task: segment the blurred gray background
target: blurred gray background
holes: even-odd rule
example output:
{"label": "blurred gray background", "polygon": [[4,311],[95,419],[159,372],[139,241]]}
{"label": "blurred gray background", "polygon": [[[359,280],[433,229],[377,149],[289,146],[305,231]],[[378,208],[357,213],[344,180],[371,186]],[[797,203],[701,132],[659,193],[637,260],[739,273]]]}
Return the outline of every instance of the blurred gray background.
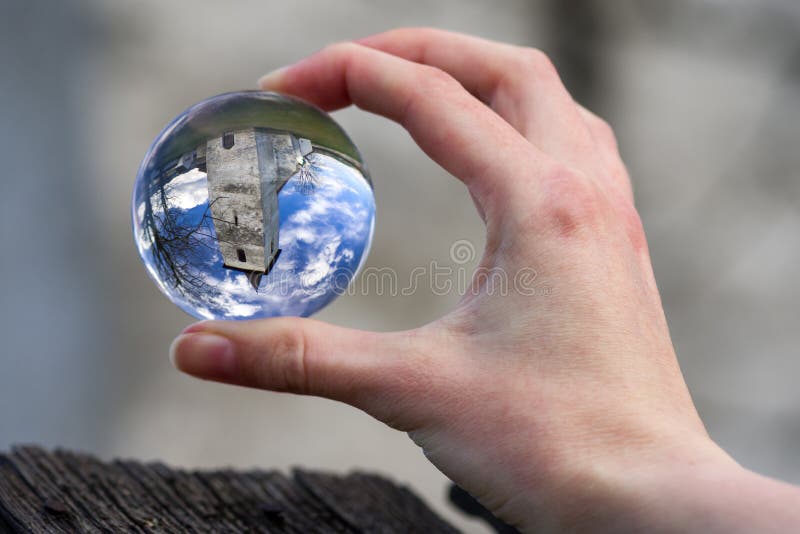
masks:
{"label": "blurred gray background", "polygon": [[[219,92],[253,87],[258,76],[331,43],[402,25],[430,25],[545,49],[553,58],[574,97],[610,120],[632,175],[674,341],[691,390],[711,434],[744,466],[800,484],[800,316],[798,312],[800,245],[800,5],[795,0],[563,1],[238,1],[0,1],[0,199],[2,203],[0,355],[0,448],[23,441],[77,448],[102,455],[164,460],[182,466],[286,467],[295,464],[343,471],[355,467],[383,472],[412,485],[438,509],[469,532],[484,532],[482,526],[458,517],[444,502],[445,480],[406,437],[345,406],[324,400],[252,391],[196,381],[175,372],[165,357],[170,340],[191,320],[162,296],[147,276],[130,238],[129,201],[135,171],[151,140],[172,117],[192,103]],[[335,114],[359,145],[373,173],[378,205],[376,234],[368,266],[396,268],[402,281],[415,266],[449,262],[450,245],[461,238],[482,246],[483,229],[464,188],[424,156],[401,128],[356,109]],[[418,326],[444,313],[459,297],[422,290],[406,296],[355,295],[342,297],[318,316],[323,320],[366,329],[389,330]]]}

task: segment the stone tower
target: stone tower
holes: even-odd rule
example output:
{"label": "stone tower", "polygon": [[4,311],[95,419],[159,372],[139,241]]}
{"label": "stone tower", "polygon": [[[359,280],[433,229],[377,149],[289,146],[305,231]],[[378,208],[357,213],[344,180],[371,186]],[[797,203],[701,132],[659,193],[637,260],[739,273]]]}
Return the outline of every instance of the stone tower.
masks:
{"label": "stone tower", "polygon": [[299,169],[312,149],[310,141],[285,132],[251,128],[223,133],[221,137],[209,140],[204,148],[210,210],[225,267],[247,273],[252,286],[257,289],[262,276],[270,272],[279,254],[279,227],[278,194],[285,184]]}

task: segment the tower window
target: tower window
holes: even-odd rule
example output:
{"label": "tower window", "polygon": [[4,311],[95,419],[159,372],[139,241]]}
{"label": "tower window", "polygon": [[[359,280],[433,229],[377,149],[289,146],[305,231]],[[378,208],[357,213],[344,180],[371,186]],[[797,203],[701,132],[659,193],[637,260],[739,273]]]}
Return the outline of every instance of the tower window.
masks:
{"label": "tower window", "polygon": [[239,248],[238,250],[237,248],[237,255],[238,261],[242,262],[246,262],[246,255],[244,250]]}
{"label": "tower window", "polygon": [[239,225],[239,221],[238,214],[234,214],[234,225],[237,226]]}
{"label": "tower window", "polygon": [[223,135],[222,141],[222,145],[224,149],[229,149],[233,147],[234,145],[234,133],[232,132],[225,132]]}

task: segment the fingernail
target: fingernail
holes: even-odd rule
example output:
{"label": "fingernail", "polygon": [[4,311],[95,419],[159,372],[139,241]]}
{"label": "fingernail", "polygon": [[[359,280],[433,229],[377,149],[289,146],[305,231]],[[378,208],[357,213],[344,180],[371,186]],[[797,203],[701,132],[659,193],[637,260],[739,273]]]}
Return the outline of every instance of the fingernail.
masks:
{"label": "fingernail", "polygon": [[286,72],[289,67],[288,66],[284,66],[268,73],[261,77],[257,82],[258,86],[262,89],[267,89],[278,88],[285,72]]}
{"label": "fingernail", "polygon": [[192,324],[186,327],[181,333],[182,334],[196,333],[203,332],[210,330],[212,325],[213,325],[213,321],[208,320],[204,320]]}
{"label": "fingernail", "polygon": [[188,374],[202,378],[211,379],[229,379],[235,376],[236,367],[235,348],[232,341],[222,336],[209,333],[189,333],[178,336],[170,346],[170,360],[176,368]]}

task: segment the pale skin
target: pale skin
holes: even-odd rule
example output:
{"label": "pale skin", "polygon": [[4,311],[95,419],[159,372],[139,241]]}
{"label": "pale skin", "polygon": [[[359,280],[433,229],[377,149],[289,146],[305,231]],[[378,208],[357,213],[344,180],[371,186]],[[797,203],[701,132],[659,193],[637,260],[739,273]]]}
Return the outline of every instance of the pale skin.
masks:
{"label": "pale skin", "polygon": [[336,44],[260,80],[260,88],[295,95],[329,111],[353,105],[400,123],[430,157],[466,185],[486,226],[486,245],[481,265],[511,273],[533,268],[548,294],[497,293],[482,286],[439,320],[412,330],[384,334],[344,328],[309,319],[281,318],[242,322],[206,321],[190,326],[174,342],[170,353],[177,368],[199,378],[264,389],[327,397],[347,403],[408,434],[433,464],[502,519],[526,532],[784,532],[800,530],[800,489],[743,469],[710,439],[693,405],[674,353],[626,168],[621,161],[611,127],[571,98],[547,57],[539,51],[437,30],[412,28],[391,31],[354,42]]}

